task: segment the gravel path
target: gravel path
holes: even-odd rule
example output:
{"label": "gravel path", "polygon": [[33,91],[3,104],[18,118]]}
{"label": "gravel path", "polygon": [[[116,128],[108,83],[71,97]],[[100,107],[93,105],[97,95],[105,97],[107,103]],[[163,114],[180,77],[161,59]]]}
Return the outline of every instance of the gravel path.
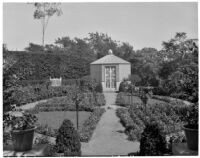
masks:
{"label": "gravel path", "polygon": [[31,103],[26,104],[21,106],[20,108],[25,110],[29,109],[34,108],[37,104],[47,102],[48,99],[44,99],[46,100],[42,100]]}
{"label": "gravel path", "polygon": [[103,115],[97,126],[89,143],[82,143],[82,155],[85,156],[109,156],[116,155],[114,156],[121,155],[127,155],[128,153],[135,152],[139,150],[139,142],[135,142],[129,141],[127,140],[127,136],[123,133],[124,129],[124,128],[119,121],[119,119],[116,115],[116,109],[119,107],[115,105],[116,93],[104,93],[106,100],[106,111]]}

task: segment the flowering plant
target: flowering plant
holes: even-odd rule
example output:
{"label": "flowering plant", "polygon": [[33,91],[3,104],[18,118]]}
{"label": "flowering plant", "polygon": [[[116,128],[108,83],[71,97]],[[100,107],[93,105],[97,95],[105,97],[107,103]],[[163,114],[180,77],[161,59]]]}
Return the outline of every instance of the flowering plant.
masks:
{"label": "flowering plant", "polygon": [[34,128],[35,122],[37,121],[37,117],[34,115],[24,111],[20,109],[11,111],[5,113],[3,119],[3,127],[5,131],[10,132],[8,131],[19,130],[25,130],[29,129]]}

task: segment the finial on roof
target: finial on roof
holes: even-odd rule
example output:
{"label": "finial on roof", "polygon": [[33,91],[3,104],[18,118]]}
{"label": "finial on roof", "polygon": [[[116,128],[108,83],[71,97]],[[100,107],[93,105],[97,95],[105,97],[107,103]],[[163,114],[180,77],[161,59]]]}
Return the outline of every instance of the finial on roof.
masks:
{"label": "finial on roof", "polygon": [[108,54],[111,55],[113,54],[113,51],[110,49],[109,48]]}

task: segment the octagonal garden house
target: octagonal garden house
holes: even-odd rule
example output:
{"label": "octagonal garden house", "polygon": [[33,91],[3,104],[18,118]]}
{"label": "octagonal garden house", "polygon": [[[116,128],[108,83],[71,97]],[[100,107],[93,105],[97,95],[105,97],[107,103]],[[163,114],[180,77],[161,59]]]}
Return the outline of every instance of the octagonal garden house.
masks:
{"label": "octagonal garden house", "polygon": [[128,78],[131,73],[131,65],[129,62],[122,59],[114,55],[113,56],[112,50],[109,50],[109,54],[95,61],[90,64],[90,76],[98,82],[102,83],[103,91],[118,91],[119,89],[120,82],[124,80],[122,79]]}

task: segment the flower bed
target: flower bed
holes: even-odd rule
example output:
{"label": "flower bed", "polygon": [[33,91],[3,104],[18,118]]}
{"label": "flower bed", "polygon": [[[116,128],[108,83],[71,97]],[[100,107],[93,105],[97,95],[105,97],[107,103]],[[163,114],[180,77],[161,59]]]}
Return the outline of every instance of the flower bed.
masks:
{"label": "flower bed", "polygon": [[117,111],[117,115],[120,119],[123,125],[126,129],[126,133],[128,134],[130,140],[140,140],[140,137],[143,130],[145,126],[145,120],[146,118],[147,122],[155,121],[163,128],[166,135],[170,134],[171,133],[175,133],[181,131],[182,129],[183,122],[182,121],[181,122],[179,117],[181,114],[186,112],[188,107],[186,106],[180,106],[178,103],[177,105],[166,103],[158,104],[154,103],[156,104],[148,104],[146,110],[146,114],[145,111],[145,107],[141,105],[136,107],[137,106],[132,106],[127,109],[118,109]]}
{"label": "flower bed", "polygon": [[[133,94],[132,97],[130,93],[122,92],[121,92],[117,94],[116,103],[117,105],[125,107],[134,106],[136,106],[137,108],[138,104],[141,104],[142,103],[140,98],[137,96]],[[148,100],[148,104],[165,103],[161,100],[159,100],[152,98]]]}
{"label": "flower bed", "polygon": [[105,112],[105,109],[101,108],[96,108],[91,114],[89,118],[84,122],[81,130],[79,131],[80,137],[81,142],[88,142],[92,136],[93,132],[96,127],[96,126],[104,112]]}
{"label": "flower bed", "polygon": [[[34,108],[28,110],[29,112],[36,113],[43,111],[74,111],[76,110],[76,106],[74,102],[72,101],[71,96],[66,96],[62,97],[56,97],[51,99],[46,102],[37,104]],[[96,95],[97,99],[96,100],[92,93],[85,93],[82,101],[80,102],[79,107],[79,111],[89,111],[89,112],[93,111],[94,108],[98,106],[102,106],[105,104],[105,100],[104,95],[100,93]]]}

